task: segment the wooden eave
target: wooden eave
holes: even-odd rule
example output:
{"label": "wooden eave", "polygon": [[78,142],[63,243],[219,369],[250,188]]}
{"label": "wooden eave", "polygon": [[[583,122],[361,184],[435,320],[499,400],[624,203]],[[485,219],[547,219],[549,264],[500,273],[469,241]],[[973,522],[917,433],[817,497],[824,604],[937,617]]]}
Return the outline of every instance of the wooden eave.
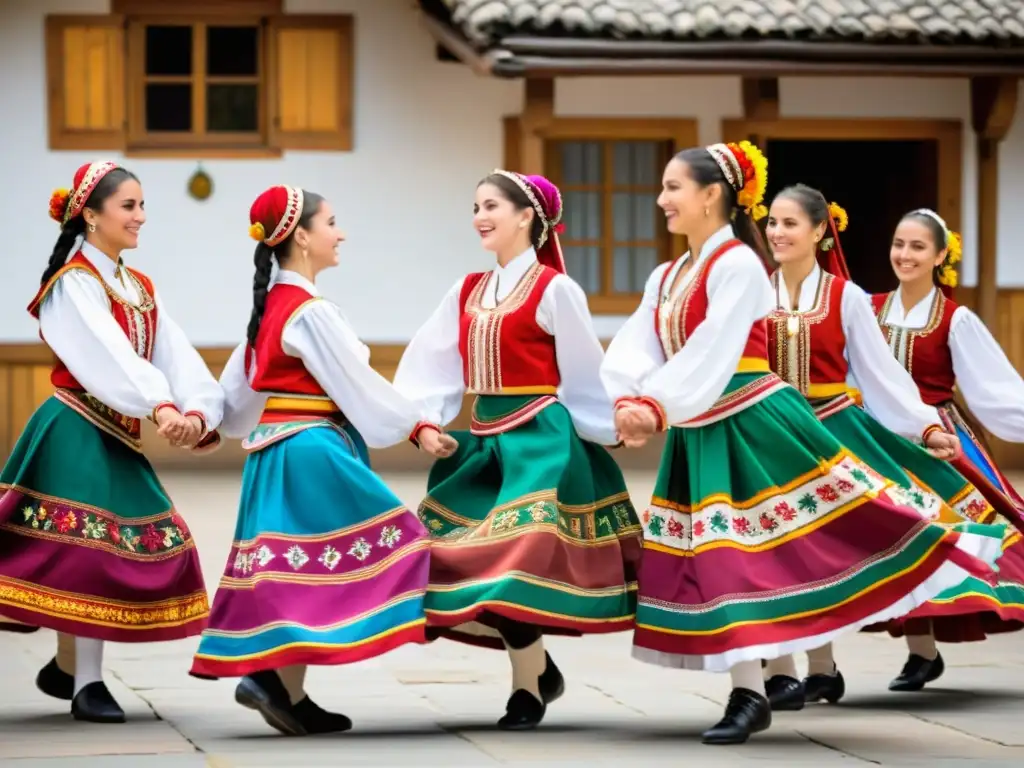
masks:
{"label": "wooden eave", "polygon": [[456,27],[426,14],[422,17],[434,40],[478,73],[510,79],[559,76],[718,75],[761,76],[770,71],[773,76],[798,75],[831,75],[949,77],[1024,76],[1024,47],[993,47],[947,44],[880,44],[849,42],[812,42],[781,40],[750,40],[694,42],[555,38],[511,34],[483,51],[473,46]]}

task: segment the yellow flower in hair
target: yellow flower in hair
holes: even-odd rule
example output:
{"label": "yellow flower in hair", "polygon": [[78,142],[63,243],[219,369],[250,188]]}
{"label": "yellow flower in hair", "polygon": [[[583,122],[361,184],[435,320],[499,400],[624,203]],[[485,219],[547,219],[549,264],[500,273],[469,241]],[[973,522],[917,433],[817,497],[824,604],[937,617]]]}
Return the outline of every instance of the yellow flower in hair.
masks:
{"label": "yellow flower in hair", "polygon": [[947,255],[944,263],[952,265],[960,262],[962,257],[962,239],[959,233],[950,231],[947,237]]}
{"label": "yellow flower in hair", "polygon": [[958,276],[955,268],[948,264],[943,264],[939,270],[938,277],[939,282],[943,285],[953,288],[957,287],[958,283]]}
{"label": "yellow flower in hair", "polygon": [[769,214],[767,207],[762,204],[756,204],[749,211],[751,218],[755,221],[759,221]]}
{"label": "yellow flower in hair", "polygon": [[839,232],[844,232],[848,226],[849,220],[847,212],[836,202],[832,202],[829,206],[829,214],[834,221]]}
{"label": "yellow flower in hair", "polygon": [[249,236],[254,240],[258,242],[263,242],[266,238],[265,230],[261,222],[256,222],[249,227]]}
{"label": "yellow flower in hair", "polygon": [[767,159],[758,147],[745,140],[731,146],[737,147],[753,168],[752,178],[747,180],[742,190],[738,191],[737,198],[738,205],[745,209],[753,218],[763,218],[768,212],[760,205],[764,199],[767,183]]}

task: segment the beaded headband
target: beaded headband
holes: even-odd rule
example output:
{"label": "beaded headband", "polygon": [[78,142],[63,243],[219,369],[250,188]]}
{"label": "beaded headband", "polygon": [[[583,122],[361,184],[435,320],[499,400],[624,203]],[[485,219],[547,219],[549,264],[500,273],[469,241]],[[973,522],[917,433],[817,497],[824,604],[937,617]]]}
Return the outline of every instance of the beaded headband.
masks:
{"label": "beaded headband", "polygon": [[945,246],[949,245],[951,231],[943,218],[933,210],[925,208],[921,208],[910,212],[908,215],[923,215],[932,219],[940,225],[945,235]]}
{"label": "beaded headband", "polygon": [[542,231],[539,238],[538,247],[543,246],[548,237],[549,230],[559,224],[562,213],[562,202],[560,194],[556,189],[557,203],[557,211],[554,217],[549,219],[531,184],[519,174],[501,169],[494,169],[492,173],[506,177],[516,184],[525,195],[530,202],[537,215],[542,223]]}
{"label": "beaded headband", "polygon": [[743,170],[738,160],[732,151],[726,144],[719,143],[710,145],[706,149],[718,165],[729,184],[737,191],[743,189],[745,182]]}

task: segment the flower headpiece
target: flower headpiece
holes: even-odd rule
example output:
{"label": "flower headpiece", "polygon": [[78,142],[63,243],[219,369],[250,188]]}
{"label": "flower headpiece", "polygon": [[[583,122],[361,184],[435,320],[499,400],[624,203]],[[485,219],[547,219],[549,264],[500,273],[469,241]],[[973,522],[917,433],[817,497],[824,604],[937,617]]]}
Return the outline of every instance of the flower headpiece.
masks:
{"label": "flower headpiece", "polygon": [[563,207],[560,192],[556,185],[542,175],[525,175],[501,169],[495,169],[492,173],[508,178],[521,190],[529,201],[537,217],[543,224],[537,247],[537,256],[540,263],[553,268],[562,273],[566,272],[564,261],[557,236],[563,229],[561,222]]}
{"label": "flower headpiece", "polygon": [[281,185],[269,188],[255,200],[250,209],[250,221],[249,234],[252,239],[262,242],[272,248],[280,244],[290,236],[297,226],[301,215],[304,199],[302,188]]}
{"label": "flower headpiece", "polygon": [[108,173],[120,167],[117,163],[110,161],[98,161],[81,165],[74,175],[72,189],[62,188],[56,189],[51,195],[49,203],[49,217],[63,226],[69,221],[82,213],[86,202],[97,185]]}
{"label": "flower headpiece", "polygon": [[711,145],[706,148],[718,165],[727,181],[737,193],[737,202],[755,221],[767,216],[767,210],[763,203],[767,182],[767,160],[758,147],[748,141],[742,141],[738,143],[720,143]]}
{"label": "flower headpiece", "polygon": [[943,245],[946,250],[946,256],[938,268],[938,279],[940,284],[950,289],[955,288],[958,284],[958,273],[956,265],[962,260],[962,239],[960,234],[949,229],[944,219],[931,209],[922,208],[912,211],[909,215],[924,215],[936,221],[941,227],[945,235],[945,241]]}

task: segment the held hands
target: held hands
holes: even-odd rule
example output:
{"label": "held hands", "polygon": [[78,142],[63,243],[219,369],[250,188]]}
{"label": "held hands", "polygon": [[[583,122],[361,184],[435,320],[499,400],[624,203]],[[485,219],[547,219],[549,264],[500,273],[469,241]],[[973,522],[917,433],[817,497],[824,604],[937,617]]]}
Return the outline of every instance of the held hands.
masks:
{"label": "held hands", "polygon": [[203,427],[200,419],[193,415],[186,417],[173,408],[166,407],[158,410],[155,417],[159,435],[167,439],[173,446],[188,449],[194,448],[202,435]]}
{"label": "held hands", "polygon": [[454,454],[458,447],[458,443],[451,435],[443,433],[432,427],[422,427],[417,436],[420,449],[437,458],[447,458]]}
{"label": "held hands", "polygon": [[640,448],[652,437],[657,430],[657,421],[653,412],[648,408],[638,405],[628,403],[615,410],[615,426],[619,437],[627,448]]}
{"label": "held hands", "polygon": [[959,454],[961,450],[960,441],[956,435],[940,430],[936,429],[929,432],[925,440],[925,445],[930,453],[935,457],[942,460],[949,461],[956,458]]}

